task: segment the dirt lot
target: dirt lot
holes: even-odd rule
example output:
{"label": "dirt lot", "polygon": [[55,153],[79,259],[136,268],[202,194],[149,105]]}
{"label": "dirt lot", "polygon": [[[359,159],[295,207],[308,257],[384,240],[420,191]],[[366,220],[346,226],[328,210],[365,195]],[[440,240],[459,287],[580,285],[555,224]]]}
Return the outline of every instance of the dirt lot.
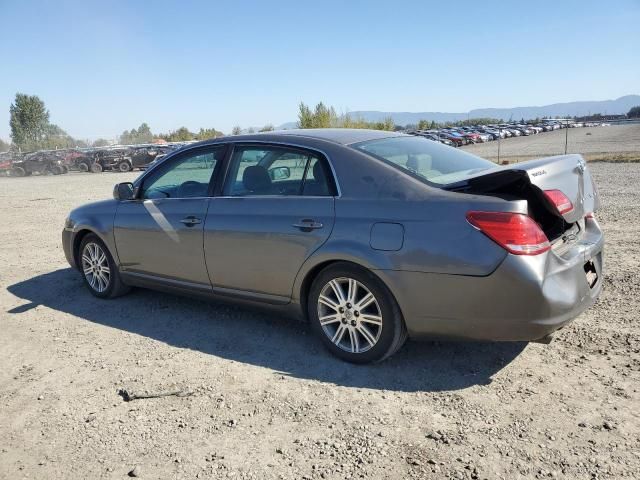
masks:
{"label": "dirt lot", "polygon": [[[607,127],[598,127],[563,129],[525,137],[518,137],[505,139],[500,142],[500,160],[519,161],[553,155],[563,154],[565,146],[565,134],[568,134],[568,153],[579,153],[584,155],[587,160],[605,160],[609,161],[630,160],[640,161],[640,124],[632,125],[614,125]],[[463,149],[480,156],[496,161],[498,154],[498,141],[466,146]]]}
{"label": "dirt lot", "polygon": [[[640,193],[640,164],[592,164],[604,204],[598,216],[607,234],[605,290],[599,302],[558,335],[550,345],[516,344],[408,343],[399,354],[383,364],[361,367],[345,364],[329,356],[304,325],[259,312],[139,290],[115,301],[98,301],[85,290],[77,273],[66,266],[60,244],[60,231],[68,209],[87,201],[108,197],[114,182],[134,178],[133,174],[72,175],[21,179],[0,178],[0,328],[0,478],[127,478],[129,471],[141,478],[554,478],[575,479],[640,478],[640,279]],[[123,388],[133,392],[188,391],[191,396],[125,401],[116,393]]]}

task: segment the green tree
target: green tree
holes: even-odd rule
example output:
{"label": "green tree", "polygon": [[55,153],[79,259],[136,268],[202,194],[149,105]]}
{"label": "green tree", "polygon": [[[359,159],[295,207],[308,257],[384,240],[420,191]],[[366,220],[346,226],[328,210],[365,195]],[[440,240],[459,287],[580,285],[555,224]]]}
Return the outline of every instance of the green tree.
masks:
{"label": "green tree", "polygon": [[313,114],[308,106],[302,102],[299,105],[298,121],[297,124],[298,128],[313,128]]}
{"label": "green tree", "polygon": [[98,138],[100,139],[96,139],[92,144],[93,147],[101,147],[108,146],[112,143],[110,141],[102,138]]}
{"label": "green tree", "polygon": [[150,143],[153,139],[153,135],[149,126],[147,123],[142,123],[138,129],[137,133],[137,137],[138,143]]}
{"label": "green tree", "polygon": [[240,126],[236,125],[237,126],[234,126],[232,130],[231,135],[240,135],[242,132],[242,130]]}
{"label": "green tree", "polygon": [[136,129],[134,128],[129,131],[125,130],[119,137],[119,141],[121,144],[128,145],[144,143],[149,143],[153,140],[154,136],[151,131],[149,125],[144,122]]}
{"label": "green tree", "polygon": [[336,112],[333,107],[327,107],[321,102],[316,105],[313,117],[314,117],[314,126],[311,128],[329,128],[335,126],[337,118]]}
{"label": "green tree", "polygon": [[420,120],[417,126],[418,130],[426,130],[430,128],[430,124],[429,124],[428,120]]}
{"label": "green tree", "polygon": [[70,136],[60,127],[54,124],[50,124],[46,127],[44,136],[38,144],[34,148],[41,149],[53,149],[70,148],[76,146],[79,142]]}
{"label": "green tree", "polygon": [[274,131],[275,129],[273,125],[272,124],[268,124],[264,126],[259,130],[261,132]]}
{"label": "green tree", "polygon": [[392,117],[388,116],[383,120],[382,124],[382,128],[379,129],[389,131],[394,131],[395,129],[395,124]]}
{"label": "green tree", "polygon": [[196,139],[196,135],[188,130],[186,127],[180,127],[180,128],[167,134],[162,134],[158,136],[164,139],[169,142],[173,142],[188,141]]}
{"label": "green tree", "polygon": [[200,131],[196,134],[195,138],[198,140],[204,140],[221,137],[225,135],[222,132],[218,131],[214,128],[205,129],[201,128],[200,127]]}
{"label": "green tree", "polygon": [[338,116],[334,108],[325,106],[323,102],[318,103],[313,110],[302,102],[299,104],[298,123],[298,128],[349,128],[372,129],[386,130],[393,131],[396,127],[391,117],[386,118],[380,122],[368,122],[359,117],[354,118],[348,113]]}
{"label": "green tree", "polygon": [[631,108],[627,114],[627,117],[630,118],[640,118],[640,106],[635,106]]}
{"label": "green tree", "polygon": [[14,102],[10,106],[10,119],[11,137],[14,144],[18,147],[24,150],[33,150],[39,148],[40,144],[47,135],[49,124],[49,113],[45,106],[44,102],[37,96],[17,93]]}

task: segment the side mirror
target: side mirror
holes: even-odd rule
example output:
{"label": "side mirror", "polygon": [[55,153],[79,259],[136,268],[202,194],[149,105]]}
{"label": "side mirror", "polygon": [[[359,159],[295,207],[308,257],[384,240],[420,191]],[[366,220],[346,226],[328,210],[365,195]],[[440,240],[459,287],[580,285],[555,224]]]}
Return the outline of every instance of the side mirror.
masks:
{"label": "side mirror", "polygon": [[113,197],[117,200],[131,200],[135,199],[135,190],[133,184],[130,182],[123,182],[115,185],[113,192]]}
{"label": "side mirror", "polygon": [[274,180],[284,180],[290,178],[291,175],[290,168],[286,166],[280,166],[269,170],[269,174],[271,179]]}

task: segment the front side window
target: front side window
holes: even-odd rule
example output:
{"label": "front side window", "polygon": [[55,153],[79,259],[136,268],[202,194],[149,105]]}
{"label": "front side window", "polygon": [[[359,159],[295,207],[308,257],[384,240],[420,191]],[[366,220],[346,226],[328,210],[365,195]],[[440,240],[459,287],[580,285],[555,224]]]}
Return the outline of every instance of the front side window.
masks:
{"label": "front side window", "polygon": [[494,163],[466,152],[461,151],[421,137],[400,136],[368,141],[353,145],[353,147],[409,173],[413,176],[428,183],[439,185],[445,185],[463,180],[478,172],[496,167]]}
{"label": "front side window", "polygon": [[231,160],[225,194],[231,196],[263,196],[320,195],[324,196],[331,195],[329,177],[325,173],[323,162],[316,154],[309,152],[296,150],[284,147],[268,147],[241,146],[235,148]]}
{"label": "front side window", "polygon": [[225,148],[221,146],[210,150],[189,153],[152,173],[144,180],[142,198],[147,199],[172,198],[191,198],[207,196],[210,182],[216,166],[221,159]]}

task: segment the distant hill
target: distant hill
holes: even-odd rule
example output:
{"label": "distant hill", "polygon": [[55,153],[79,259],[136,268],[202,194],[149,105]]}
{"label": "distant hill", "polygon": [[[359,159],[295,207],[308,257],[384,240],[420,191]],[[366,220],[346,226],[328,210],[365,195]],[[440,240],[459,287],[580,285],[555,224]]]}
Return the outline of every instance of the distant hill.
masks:
{"label": "distant hill", "polygon": [[[501,119],[507,121],[511,119],[515,120],[545,117],[583,116],[596,113],[607,114],[626,114],[634,106],[640,105],[640,95],[627,95],[614,100],[594,101],[583,101],[560,103],[542,106],[532,106],[508,108],[490,108],[476,109],[469,112],[452,113],[446,112],[393,112],[371,111],[357,111],[349,112],[351,116],[358,117],[371,122],[381,121],[390,116],[397,125],[415,124],[422,120],[441,122],[453,122],[470,118],[480,118],[485,117]],[[288,122],[278,127],[282,129],[295,128],[296,122]]]}

